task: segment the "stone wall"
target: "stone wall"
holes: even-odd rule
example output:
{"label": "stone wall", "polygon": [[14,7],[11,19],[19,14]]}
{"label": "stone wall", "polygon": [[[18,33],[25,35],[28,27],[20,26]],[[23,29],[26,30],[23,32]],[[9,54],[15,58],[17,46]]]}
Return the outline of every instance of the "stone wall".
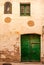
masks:
{"label": "stone wall", "polygon": [[[16,60],[16,62],[20,61],[20,37],[17,31],[16,33],[14,32],[9,32],[9,33],[2,35],[0,35],[0,61],[11,61],[15,62]],[[2,40],[3,40],[3,41],[2,42]]]}

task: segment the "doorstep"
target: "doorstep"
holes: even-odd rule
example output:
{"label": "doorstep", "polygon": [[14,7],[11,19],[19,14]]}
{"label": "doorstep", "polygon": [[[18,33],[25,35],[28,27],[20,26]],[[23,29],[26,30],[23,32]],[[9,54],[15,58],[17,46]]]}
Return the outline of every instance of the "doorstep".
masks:
{"label": "doorstep", "polygon": [[42,62],[17,62],[19,63],[15,62],[0,62],[0,65],[3,65],[5,63],[13,65],[42,65]]}

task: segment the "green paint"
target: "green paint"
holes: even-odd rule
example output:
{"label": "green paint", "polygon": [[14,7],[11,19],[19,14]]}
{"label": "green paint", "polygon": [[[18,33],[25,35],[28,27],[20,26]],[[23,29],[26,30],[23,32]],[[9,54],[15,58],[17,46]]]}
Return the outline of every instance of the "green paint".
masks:
{"label": "green paint", "polygon": [[[30,3],[28,4],[20,4],[20,10],[20,15],[23,16],[30,16],[30,7]],[[27,10],[27,5],[29,8]],[[21,9],[22,7],[23,5],[23,9]],[[29,11],[28,13],[25,11]],[[25,12],[21,12],[21,11],[23,11]]]}
{"label": "green paint", "polygon": [[26,35],[21,35],[21,61],[25,62],[34,61],[35,62],[36,61],[40,61],[40,35],[33,34],[29,35],[28,34]]}

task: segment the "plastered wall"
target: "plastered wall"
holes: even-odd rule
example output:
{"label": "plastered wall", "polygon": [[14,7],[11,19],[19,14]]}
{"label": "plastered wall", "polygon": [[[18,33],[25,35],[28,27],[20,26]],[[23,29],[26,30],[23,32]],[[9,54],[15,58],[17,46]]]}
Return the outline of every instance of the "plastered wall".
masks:
{"label": "plastered wall", "polygon": [[[5,52],[4,48],[5,50],[5,48],[10,51],[14,51],[14,45],[17,44],[15,45],[19,47],[19,51],[20,51],[20,42],[21,42],[20,38],[21,34],[27,34],[36,33],[41,35],[41,47],[42,51],[41,49],[41,58],[43,56],[44,52],[43,50],[44,48],[42,50],[42,44],[43,44],[42,41],[42,27],[44,24],[44,0],[0,0],[0,51],[4,50]],[[31,8],[30,10],[32,11],[30,13],[32,14],[29,16],[20,16],[20,3],[30,3],[31,5],[30,9]],[[7,2],[8,1],[12,3],[12,14],[4,14],[4,6],[5,2]],[[27,25],[28,21],[30,21],[31,19],[34,23],[34,27],[33,25],[32,27],[28,26],[28,23]],[[6,23],[5,20],[6,17],[10,17],[11,18],[11,22],[10,23]],[[19,56],[20,54],[19,55],[20,52],[18,52]],[[19,57],[20,60],[20,55]],[[13,57],[14,57],[14,56],[13,55]]]}

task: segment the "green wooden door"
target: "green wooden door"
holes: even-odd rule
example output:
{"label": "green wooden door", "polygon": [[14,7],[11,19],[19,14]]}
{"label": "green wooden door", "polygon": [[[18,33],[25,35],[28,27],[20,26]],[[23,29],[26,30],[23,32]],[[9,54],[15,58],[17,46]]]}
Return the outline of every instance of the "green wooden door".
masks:
{"label": "green wooden door", "polygon": [[30,35],[21,35],[21,61],[24,62],[35,61],[33,62],[37,61],[40,61],[40,35],[32,34]]}
{"label": "green wooden door", "polygon": [[36,61],[40,61],[40,36],[38,35],[30,35],[30,39],[32,47],[32,52],[31,61],[35,61],[34,62]]}
{"label": "green wooden door", "polygon": [[33,60],[30,60],[35,62],[36,61],[40,61],[40,44],[34,44],[36,43],[32,44],[32,54],[31,59]]}
{"label": "green wooden door", "polygon": [[31,44],[30,46],[29,36],[27,35],[22,35],[21,38],[21,61],[25,61],[23,62],[28,61],[30,60],[28,59],[31,59],[30,53],[32,52],[28,50],[31,50]]}

